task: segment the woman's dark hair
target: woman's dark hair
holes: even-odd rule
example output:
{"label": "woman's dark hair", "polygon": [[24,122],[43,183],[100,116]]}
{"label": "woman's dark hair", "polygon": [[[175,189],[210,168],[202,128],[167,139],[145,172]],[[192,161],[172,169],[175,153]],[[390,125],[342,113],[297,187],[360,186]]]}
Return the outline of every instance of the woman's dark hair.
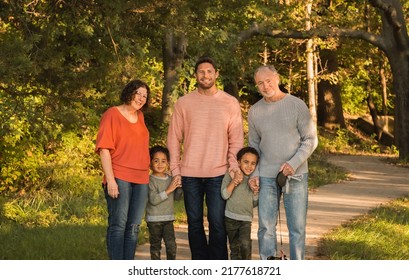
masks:
{"label": "woman's dark hair", "polygon": [[195,68],[194,72],[196,73],[198,68],[200,64],[205,63],[209,63],[213,66],[216,71],[218,71],[217,65],[215,61],[211,57],[207,56],[203,56],[201,57],[196,61]]}
{"label": "woman's dark hair", "polygon": [[157,152],[161,152],[164,153],[168,161],[170,160],[170,156],[169,151],[167,148],[162,146],[157,145],[150,148],[149,153],[150,153],[150,157],[151,161],[152,159]]}
{"label": "woman's dark hair", "polygon": [[144,82],[140,80],[132,80],[126,85],[122,91],[120,98],[120,101],[124,104],[129,105],[135,97],[136,92],[137,94],[137,89],[141,88],[141,87],[146,89],[147,93],[147,97],[146,102],[142,108],[147,108],[149,103],[150,95],[150,89],[148,85]]}
{"label": "woman's dark hair", "polygon": [[240,161],[244,154],[249,153],[254,154],[257,158],[257,164],[259,160],[259,154],[255,148],[251,147],[245,147],[241,149],[237,154],[237,160]]}

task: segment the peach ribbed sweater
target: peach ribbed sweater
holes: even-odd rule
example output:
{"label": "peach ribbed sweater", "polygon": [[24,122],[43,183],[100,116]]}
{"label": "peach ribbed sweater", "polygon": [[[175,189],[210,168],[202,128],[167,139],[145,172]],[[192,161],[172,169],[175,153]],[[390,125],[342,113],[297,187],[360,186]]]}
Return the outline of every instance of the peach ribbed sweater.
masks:
{"label": "peach ribbed sweater", "polygon": [[237,152],[242,148],[244,142],[242,120],[240,105],[236,98],[220,90],[214,95],[210,96],[202,95],[196,90],[182,97],[176,102],[168,132],[167,144],[170,152],[170,168],[174,176],[179,174],[184,176],[204,178],[220,176],[233,169],[238,167],[236,156]]}

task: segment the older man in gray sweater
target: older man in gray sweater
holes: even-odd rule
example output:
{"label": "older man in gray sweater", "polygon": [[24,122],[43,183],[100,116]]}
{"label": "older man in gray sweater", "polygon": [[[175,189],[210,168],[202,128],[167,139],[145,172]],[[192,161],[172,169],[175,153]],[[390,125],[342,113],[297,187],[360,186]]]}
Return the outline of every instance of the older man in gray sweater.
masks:
{"label": "older man in gray sweater", "polygon": [[276,185],[276,176],[281,171],[289,178],[284,196],[284,203],[289,233],[291,259],[304,259],[305,252],[306,220],[308,201],[308,165],[307,160],[317,146],[318,142],[316,129],[306,104],[298,98],[282,92],[279,87],[279,75],[273,65],[260,66],[255,72],[254,77],[256,85],[263,98],[251,107],[248,114],[249,132],[249,146],[253,147],[259,152],[260,156],[258,167],[250,180],[250,187],[257,187],[260,183],[259,204],[259,226],[258,235],[260,259],[266,259],[277,254],[277,243],[276,228],[280,197],[283,190]]}

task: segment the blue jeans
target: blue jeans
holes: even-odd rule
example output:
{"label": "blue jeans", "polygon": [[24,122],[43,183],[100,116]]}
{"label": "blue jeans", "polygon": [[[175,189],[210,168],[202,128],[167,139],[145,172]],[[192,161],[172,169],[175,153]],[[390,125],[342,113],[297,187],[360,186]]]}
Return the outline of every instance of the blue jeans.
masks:
{"label": "blue jeans", "polygon": [[108,213],[107,246],[109,258],[113,260],[134,260],[140,226],[148,198],[148,185],[131,183],[118,179],[116,179],[119,189],[119,197],[114,199],[108,195],[106,186],[104,190],[107,203]]}
{"label": "blue jeans", "polygon": [[[182,177],[182,186],[184,194],[184,199],[188,222],[188,236],[191,253],[193,260],[227,260],[228,256],[227,249],[227,238],[224,221],[225,201],[221,195],[221,185],[224,175],[208,178]],[[203,215],[204,199],[205,197],[207,208],[207,217],[209,224],[209,241],[207,241],[203,223]]]}
{"label": "blue jeans", "polygon": [[[288,193],[284,193],[284,204],[289,234],[290,252],[290,258],[296,260],[300,260],[304,259],[305,252],[306,222],[308,203],[308,173],[304,173],[300,182],[293,179],[289,181],[290,187]],[[259,224],[258,235],[260,258],[264,260],[271,256],[277,256],[277,240],[276,229],[280,194],[275,183],[275,178],[260,177],[260,187],[258,211],[259,219]]]}

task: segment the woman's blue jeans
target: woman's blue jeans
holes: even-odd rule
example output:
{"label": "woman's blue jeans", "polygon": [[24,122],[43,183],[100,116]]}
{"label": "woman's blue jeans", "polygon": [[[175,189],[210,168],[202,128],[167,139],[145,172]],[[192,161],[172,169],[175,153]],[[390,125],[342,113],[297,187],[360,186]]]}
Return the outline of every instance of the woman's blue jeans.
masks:
{"label": "woman's blue jeans", "polygon": [[119,197],[114,199],[108,195],[106,186],[104,190],[107,203],[108,211],[107,247],[109,258],[113,260],[133,260],[135,256],[135,252],[137,244],[138,236],[139,231],[148,198],[148,185],[131,183],[118,179],[116,179],[119,189]]}
{"label": "woman's blue jeans", "polygon": [[[224,221],[225,201],[221,195],[221,186],[224,175],[208,178],[182,177],[182,186],[184,194],[184,199],[188,222],[188,236],[191,253],[193,260],[204,260],[208,259],[213,260],[225,260],[228,258],[227,247],[227,238]],[[207,206],[207,217],[209,224],[209,241],[207,242],[203,221],[204,198]]]}
{"label": "woman's blue jeans", "polygon": [[[284,205],[289,233],[290,253],[290,258],[296,260],[300,260],[304,259],[305,252],[306,222],[308,203],[308,173],[304,173],[300,182],[294,179],[289,181],[290,186],[288,193],[284,193]],[[279,200],[280,194],[276,185],[275,178],[260,177],[260,187],[258,211],[259,221],[258,237],[260,258],[264,260],[271,256],[277,256],[277,240],[276,229],[278,213]]]}

